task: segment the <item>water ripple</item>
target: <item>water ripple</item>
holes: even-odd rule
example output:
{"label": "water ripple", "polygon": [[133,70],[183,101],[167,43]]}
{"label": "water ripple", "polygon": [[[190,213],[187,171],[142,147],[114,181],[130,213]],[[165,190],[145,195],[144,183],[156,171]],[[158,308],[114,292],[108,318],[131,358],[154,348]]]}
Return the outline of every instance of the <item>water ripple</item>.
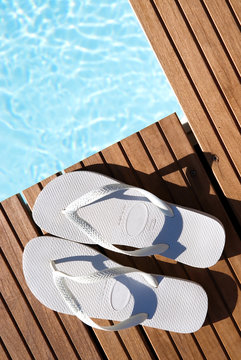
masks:
{"label": "water ripple", "polygon": [[176,111],[180,117],[184,116],[173,92],[127,0],[110,1],[106,0],[67,0],[63,1],[49,0],[14,0],[0,2],[0,152],[1,159],[0,170],[0,200],[17,192],[50,175],[135,132],[166,115]]}

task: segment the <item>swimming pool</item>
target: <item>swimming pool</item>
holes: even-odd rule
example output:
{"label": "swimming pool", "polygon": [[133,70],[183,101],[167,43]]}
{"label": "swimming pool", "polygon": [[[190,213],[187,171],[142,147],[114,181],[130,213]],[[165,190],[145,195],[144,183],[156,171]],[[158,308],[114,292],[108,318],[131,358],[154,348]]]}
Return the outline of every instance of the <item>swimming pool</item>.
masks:
{"label": "swimming pool", "polygon": [[185,116],[127,0],[115,0],[111,2],[107,0],[26,0],[4,1],[0,2],[0,156],[0,201],[54,173],[92,154],[173,112],[177,112],[181,119]]}

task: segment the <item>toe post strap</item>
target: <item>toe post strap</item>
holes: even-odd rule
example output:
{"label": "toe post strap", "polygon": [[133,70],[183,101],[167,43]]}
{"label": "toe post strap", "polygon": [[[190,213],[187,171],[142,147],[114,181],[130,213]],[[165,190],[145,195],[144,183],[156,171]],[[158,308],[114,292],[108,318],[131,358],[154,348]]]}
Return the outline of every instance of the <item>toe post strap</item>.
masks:
{"label": "toe post strap", "polygon": [[172,209],[169,204],[160,199],[153,194],[143,189],[120,183],[116,184],[112,184],[104,186],[96,190],[91,191],[82,196],[68,205],[62,212],[66,218],[76,226],[78,227],[80,231],[89,237],[94,243],[99,245],[109,250],[120,253],[130,256],[135,256],[139,257],[165,253],[164,252],[169,248],[169,245],[164,243],[160,244],[156,244],[151,246],[131,251],[123,250],[106,241],[102,236],[102,235],[97,232],[92,225],[91,225],[78,215],[78,210],[83,207],[89,205],[94,202],[99,200],[104,197],[113,193],[122,190],[135,189],[137,190],[161,210],[164,215],[168,217],[173,217],[174,215]]}
{"label": "toe post strap", "polygon": [[100,326],[89,317],[84,311],[72,292],[70,290],[66,283],[66,279],[68,279],[80,283],[84,284],[93,283],[126,274],[137,272],[141,274],[149,285],[153,287],[158,287],[158,282],[155,276],[142,272],[130,267],[126,267],[122,266],[113,268],[109,268],[86,275],[74,276],[58,270],[55,261],[51,259],[50,266],[52,270],[54,283],[59,292],[66,304],[73,314],[77,317],[83,322],[92,327],[103,330],[108,331],[117,331],[141,324],[144,321],[148,318],[148,313],[139,313],[129,317],[129,318],[122,321],[117,324],[108,326]]}

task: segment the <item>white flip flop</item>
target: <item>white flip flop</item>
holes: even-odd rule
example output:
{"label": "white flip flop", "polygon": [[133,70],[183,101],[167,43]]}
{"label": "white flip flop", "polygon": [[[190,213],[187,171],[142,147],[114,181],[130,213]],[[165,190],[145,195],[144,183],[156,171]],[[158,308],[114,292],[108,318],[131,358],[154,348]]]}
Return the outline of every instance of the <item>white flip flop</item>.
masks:
{"label": "white flip flop", "polygon": [[[133,256],[143,256],[159,254],[191,266],[203,268],[212,266],[220,259],[225,243],[225,232],[221,223],[211,215],[162,201],[154,195],[148,191],[125,184],[104,175],[87,171],[80,171],[62,175],[51,181],[40,193],[33,208],[33,218],[39,227],[50,233],[60,237],[79,242],[99,245],[110,250]],[[137,248],[139,250],[129,251],[122,250],[114,245],[122,245]]]}
{"label": "white flip flop", "polygon": [[[208,304],[207,294],[201,286],[193,282],[174,278],[144,273],[136,269],[119,265],[91,248],[82,244],[58,238],[43,236],[32,240],[26,245],[23,256],[23,271],[28,286],[37,299],[47,307],[55,311],[76,316],[85,323],[95,328],[110,331],[122,330],[139,324],[175,332],[188,333],[197,331],[202,325],[206,317]],[[114,320],[121,322],[115,325],[104,327],[97,324],[91,318]]]}

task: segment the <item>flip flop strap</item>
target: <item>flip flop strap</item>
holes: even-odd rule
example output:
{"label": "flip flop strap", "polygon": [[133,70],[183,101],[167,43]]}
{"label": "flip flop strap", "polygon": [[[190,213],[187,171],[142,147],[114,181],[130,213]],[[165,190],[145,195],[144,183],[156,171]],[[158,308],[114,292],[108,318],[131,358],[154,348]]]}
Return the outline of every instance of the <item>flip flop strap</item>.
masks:
{"label": "flip flop strap", "polygon": [[73,276],[58,270],[57,270],[54,260],[50,264],[52,269],[54,282],[56,287],[63,298],[66,304],[74,315],[78,317],[81,321],[92,327],[102,330],[109,331],[116,331],[129,328],[130,327],[138,325],[148,318],[148,313],[139,313],[132,316],[127,319],[122,321],[117,324],[109,326],[101,326],[96,323],[82,310],[81,306],[68,287],[66,283],[65,279],[70,279],[73,281],[84,284],[93,283],[115,277],[124,274],[139,272],[151,286],[156,287],[158,286],[158,282],[154,276],[143,272],[141,272],[136,269],[129,267],[118,267],[107,269],[90,274],[89,275]]}
{"label": "flip flop strap", "polygon": [[170,206],[164,201],[160,199],[156,196],[150,192],[141,188],[136,187],[122,183],[117,183],[113,184],[109,184],[99,188],[91,191],[83,195],[68,205],[64,211],[71,212],[76,211],[81,208],[94,202],[117,191],[124,190],[135,189],[147,198],[150,202],[158,207],[162,211],[165,216],[173,217],[174,215],[172,210]]}
{"label": "flip flop strap", "polygon": [[120,183],[116,184],[110,184],[100,188],[96,190],[91,191],[85,194],[68,205],[62,212],[71,222],[75,225],[96,244],[101,246],[112,251],[132,256],[147,256],[157,254],[161,254],[169,248],[169,245],[165,244],[158,244],[143,248],[131,251],[122,250],[115,246],[107,242],[91,225],[78,215],[77,211],[81,208],[101,199],[106,196],[111,194],[117,191],[123,190],[134,189],[139,191],[143,195],[147,198],[162,211],[165,216],[173,217],[174,215],[172,210],[170,206],[166,203],[157,197],[153,194],[143,189]]}

